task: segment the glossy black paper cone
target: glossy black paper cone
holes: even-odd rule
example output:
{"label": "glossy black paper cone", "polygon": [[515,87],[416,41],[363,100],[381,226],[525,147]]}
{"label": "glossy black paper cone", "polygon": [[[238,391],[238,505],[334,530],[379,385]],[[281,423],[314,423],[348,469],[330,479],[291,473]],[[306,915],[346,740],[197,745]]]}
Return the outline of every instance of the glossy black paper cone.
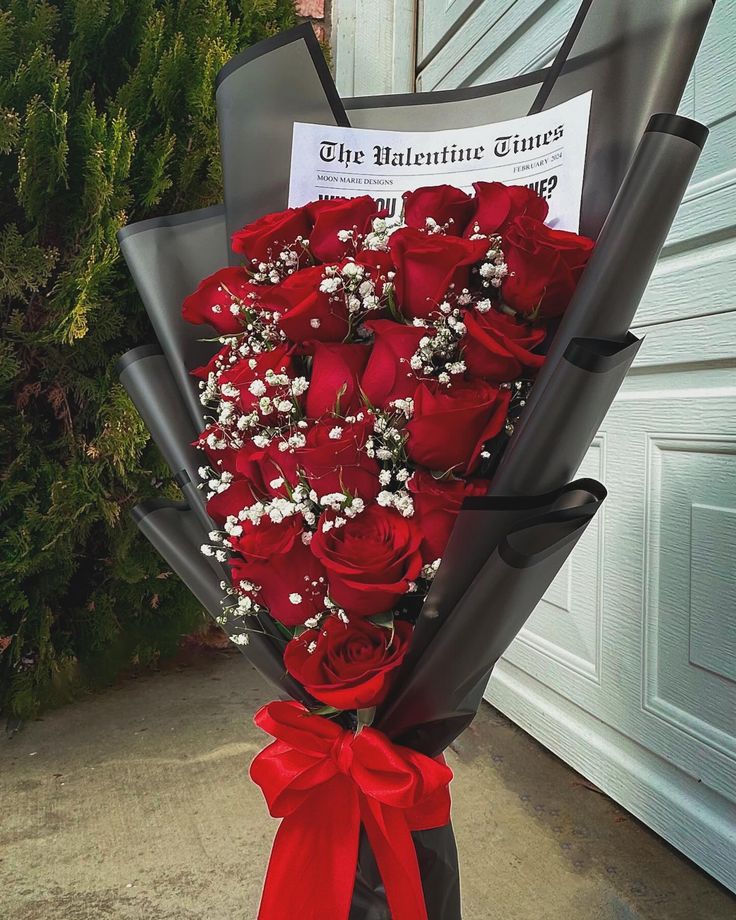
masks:
{"label": "glossy black paper cone", "polygon": [[[576,471],[600,423],[604,417],[640,345],[626,336],[689,182],[708,133],[701,124],[678,116],[657,115],[651,119],[559,329],[491,485],[495,494],[521,494],[533,490],[559,487]],[[585,366],[591,370],[586,384]]]}
{"label": "glossy black paper cone", "polygon": [[[461,920],[460,886],[458,854],[452,824],[411,834],[415,846],[427,912],[428,920]],[[382,880],[365,833],[361,832],[358,867],[349,920],[391,920]]]}
{"label": "glossy black paper cone", "polygon": [[408,681],[415,665],[461,599],[464,593],[508,532],[529,519],[550,511],[579,506],[589,501],[598,501],[600,484],[591,479],[581,479],[549,492],[540,494],[479,496],[466,498],[457,519],[430,590],[416,623],[409,650],[401,673]]}
{"label": "glossy black paper cone", "polygon": [[[122,356],[118,363],[119,378],[174,475],[184,471],[191,483],[199,483],[198,468],[203,464],[203,458],[192,444],[198,433],[184,403],[168,362],[158,346],[146,345],[133,349]],[[204,499],[200,491],[195,489],[186,498],[204,508]],[[209,524],[205,523],[206,530],[212,529]]]}
{"label": "glossy black paper cone", "polygon": [[[293,126],[295,121],[329,125],[349,125],[343,107],[311,24],[307,23],[259,43],[231,60],[218,74],[216,96],[227,220],[228,238],[245,224],[287,206]],[[240,257],[230,252],[230,264],[239,264]]]}
{"label": "glossy black paper cone", "polygon": [[[223,602],[228,597],[221,585],[221,581],[201,552],[201,529],[199,521],[186,504],[161,500],[151,500],[139,504],[133,509],[132,516],[141,531],[153,545],[169,566],[183,581],[209,613],[236,643],[256,669],[277,689],[282,698],[299,699],[306,702],[309,698],[300,686],[286,674],[280,653],[269,637],[262,633],[257,619],[249,617],[228,617],[223,624]],[[247,628],[248,645],[240,645],[236,637],[243,635]]]}
{"label": "glossy black paper cone", "polygon": [[491,494],[521,496],[538,489],[547,490],[559,488],[576,473],[642,344],[641,340],[630,334],[621,342],[604,339],[572,339],[553,375],[533,406],[527,404],[517,432],[513,435],[492,481]]}
{"label": "glossy black paper cone", "polygon": [[604,488],[596,483],[588,493],[582,492],[579,500],[567,507],[530,518],[506,533],[495,550],[416,665],[409,681],[401,687],[379,715],[377,726],[396,741],[432,756],[439,754],[474,718],[493,667],[531,614],[605,498]]}
{"label": "glossy black paper cone", "polygon": [[196,289],[201,280],[228,264],[228,250],[223,206],[215,207],[148,220],[126,226],[117,235],[124,256],[184,403],[197,432],[203,428],[204,410],[199,400],[196,382],[190,375],[190,370],[207,362],[219,347],[217,341],[202,341],[218,336],[210,326],[189,324],[182,318],[182,305],[185,298]]}

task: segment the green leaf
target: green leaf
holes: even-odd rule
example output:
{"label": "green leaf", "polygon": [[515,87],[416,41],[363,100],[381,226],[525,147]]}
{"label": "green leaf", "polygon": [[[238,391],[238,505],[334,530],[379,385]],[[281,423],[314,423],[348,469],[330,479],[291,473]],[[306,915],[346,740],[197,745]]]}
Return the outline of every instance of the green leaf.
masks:
{"label": "green leaf", "polygon": [[309,715],[313,715],[326,717],[330,717],[338,714],[344,711],[334,707],[325,705],[317,708],[309,710]]}
{"label": "green leaf", "polygon": [[370,622],[377,626],[393,630],[394,626],[394,615],[392,611],[371,616],[368,618]]}

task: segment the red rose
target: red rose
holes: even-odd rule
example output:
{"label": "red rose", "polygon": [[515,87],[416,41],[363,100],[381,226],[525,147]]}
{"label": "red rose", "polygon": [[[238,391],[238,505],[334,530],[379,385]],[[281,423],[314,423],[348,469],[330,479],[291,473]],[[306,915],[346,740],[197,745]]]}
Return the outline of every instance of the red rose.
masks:
{"label": "red rose", "polygon": [[511,395],[509,390],[501,390],[481,380],[455,382],[448,389],[435,384],[422,383],[415,392],[413,417],[407,425],[409,435],[406,447],[408,455],[414,462],[432,470],[465,474],[471,473],[478,460],[483,444],[498,433],[504,425]]}
{"label": "red rose", "polygon": [[306,403],[307,415],[311,418],[318,418],[327,413],[335,412],[338,402],[340,415],[351,415],[363,407],[358,382],[368,360],[370,349],[368,345],[354,344],[315,343],[309,388],[307,392]]}
{"label": "red rose", "polygon": [[254,485],[246,476],[239,476],[232,481],[227,489],[216,493],[207,502],[207,511],[210,517],[219,525],[223,525],[229,516],[237,517],[239,512],[250,506],[260,499],[254,491]]}
{"label": "red rose", "polygon": [[334,493],[348,493],[354,497],[359,497],[366,501],[373,500],[380,490],[378,478],[379,468],[377,462],[366,454],[365,444],[372,431],[372,417],[368,416],[360,421],[349,423],[336,416],[325,416],[310,429],[306,436],[306,445],[298,451],[298,461],[304,470],[310,485],[320,497]]}
{"label": "red rose", "polygon": [[225,385],[236,388],[239,392],[238,397],[223,397],[236,401],[243,411],[247,413],[258,408],[260,398],[264,396],[273,397],[286,396],[289,392],[289,385],[270,386],[266,382],[266,375],[270,370],[275,374],[287,374],[291,379],[296,373],[294,360],[291,354],[292,346],[285,344],[260,354],[240,359],[233,365],[218,375],[218,383],[221,387]]}
{"label": "red rose", "polygon": [[284,652],[284,663],[288,672],[305,687],[308,692],[322,703],[342,710],[375,707],[385,700],[396,668],[401,664],[408,650],[412,627],[408,622],[396,621],[393,631],[373,624],[366,620],[353,619],[346,625],[335,617],[329,617],[319,628],[308,630],[299,637],[288,643]]}
{"label": "red rose", "polygon": [[462,236],[466,226],[474,209],[474,201],[468,194],[457,188],[449,185],[441,185],[420,188],[403,194],[404,208],[404,219],[407,226],[427,230],[427,217],[433,220],[440,226],[446,226],[446,231],[449,235]]}
{"label": "red rose", "polygon": [[285,246],[292,246],[299,236],[306,240],[313,226],[306,206],[300,208],[289,208],[280,212],[265,215],[233,234],[232,241],[232,248],[234,252],[243,254],[247,259],[257,263],[274,261]]}
{"label": "red rose", "polygon": [[381,250],[362,249],[355,254],[354,261],[359,264],[364,266],[369,269],[369,275],[371,280],[377,283],[381,280],[385,282],[388,272],[396,270],[395,269],[390,252]]}
{"label": "red rose", "polygon": [[262,474],[262,462],[263,450],[257,447],[249,438],[245,438],[241,446],[237,449],[235,466],[238,474],[244,477],[252,486],[255,491],[264,497],[267,493]]}
{"label": "red rose", "polygon": [[236,315],[230,310],[233,305],[239,306],[241,301],[254,300],[258,295],[261,289],[249,282],[247,274],[242,267],[231,267],[221,269],[201,281],[196,291],[185,298],[182,308],[183,319],[194,324],[209,324],[221,335],[243,332],[243,322],[240,315]]}
{"label": "red rose", "polygon": [[408,398],[412,396],[419,382],[409,363],[410,359],[417,349],[421,338],[430,333],[424,328],[404,325],[390,320],[380,319],[368,321],[364,325],[374,333],[374,339],[368,362],[360,382],[361,388],[371,405],[384,409],[391,400]]}
{"label": "red rose", "polygon": [[422,537],[417,526],[398,512],[375,504],[339,527],[323,528],[330,519],[323,517],[311,543],[311,550],[327,570],[331,599],[351,616],[369,616],[390,610],[408,590],[410,583],[418,576],[422,566],[422,559],[419,550]]}
{"label": "red rose", "polygon": [[[350,199],[341,198],[314,202],[306,206],[315,224],[309,234],[309,247],[314,257],[321,262],[337,262],[353,253],[360,238],[371,229],[371,220],[379,214],[377,205],[372,197],[366,195]],[[339,241],[338,234],[340,230],[353,231],[353,238],[345,242]]]}
{"label": "red rose", "polygon": [[290,341],[299,344],[311,341],[324,341],[339,342],[345,338],[349,329],[347,308],[343,293],[329,294],[319,289],[324,276],[324,267],[313,266],[294,273],[264,296],[272,309],[282,313],[279,324]]}
{"label": "red rose", "polygon": [[470,266],[482,260],[487,248],[487,240],[472,241],[441,234],[426,234],[414,228],[402,228],[391,235],[389,242],[391,254],[396,267],[395,289],[397,302],[406,316],[426,318],[436,311],[453,284],[457,294],[469,284]]}
{"label": "red rose", "polygon": [[413,498],[416,523],[422,533],[421,553],[425,564],[429,564],[442,557],[453,528],[457,515],[466,496],[488,494],[489,482],[485,480],[437,479],[425,470],[417,469],[407,483]]}
{"label": "red rose", "polygon": [[304,526],[300,515],[285,518],[279,522],[274,522],[267,516],[262,517],[257,524],[247,520],[242,523],[242,531],[240,535],[230,537],[232,548],[243,556],[248,562],[269,560],[275,555],[293,552],[296,542],[300,542]]}
{"label": "red rose", "polygon": [[267,608],[273,617],[286,626],[296,626],[323,610],[326,591],[325,573],[322,566],[302,539],[301,518],[289,518],[277,524],[264,517],[258,525],[244,521],[242,536],[233,541],[238,551],[248,554],[245,558],[233,556],[229,562],[235,587],[242,587],[240,583],[244,581],[256,586],[254,593],[258,601]]}
{"label": "red rose", "polygon": [[526,215],[540,221],[544,221],[548,213],[548,203],[532,189],[524,186],[507,186],[498,182],[475,182],[474,186],[475,192],[475,209],[467,224],[466,235],[476,233],[491,234],[502,233],[516,217]]}
{"label": "red rose", "polygon": [[558,316],[566,309],[594,245],[594,241],[571,232],[555,230],[532,218],[522,216],[515,219],[505,232],[503,249],[510,274],[504,279],[501,290],[504,300],[513,308],[525,314],[539,310],[540,315],[550,317]]}
{"label": "red rose", "polygon": [[267,495],[286,497],[289,493],[288,485],[292,489],[298,484],[299,478],[296,449],[289,446],[285,439],[276,437],[263,449],[256,449],[252,452],[248,468],[242,470],[247,475],[250,470],[254,480],[262,482],[264,491]]}
{"label": "red rose", "polygon": [[538,368],[544,363],[544,355],[532,354],[532,350],[545,339],[545,329],[534,327],[494,310],[484,313],[469,309],[464,317],[466,332],[461,341],[463,359],[470,374],[497,383],[513,380],[519,376],[525,368]]}

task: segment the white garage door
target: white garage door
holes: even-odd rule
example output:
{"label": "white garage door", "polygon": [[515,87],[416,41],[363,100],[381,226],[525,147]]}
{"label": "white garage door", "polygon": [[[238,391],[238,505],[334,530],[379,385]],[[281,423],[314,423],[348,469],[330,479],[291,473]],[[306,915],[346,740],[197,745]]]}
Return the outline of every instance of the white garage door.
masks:
{"label": "white garage door", "polygon": [[[538,739],[731,888],[736,890],[736,429],[736,39],[736,0],[719,0],[680,112],[707,123],[712,131],[693,182],[638,315],[635,332],[647,337],[636,363],[580,470],[603,481],[610,491],[607,506],[495,672],[486,697]],[[362,58],[370,32],[357,19],[358,46],[352,37],[355,3],[336,0],[338,83],[345,94],[406,90],[406,56],[416,61],[416,88],[424,91],[485,83],[546,65],[571,23],[580,0],[423,0],[419,5],[415,55],[409,41],[398,42],[390,20],[398,8],[406,22],[408,2],[370,3],[378,59],[387,66],[360,73],[346,53],[348,44]]]}

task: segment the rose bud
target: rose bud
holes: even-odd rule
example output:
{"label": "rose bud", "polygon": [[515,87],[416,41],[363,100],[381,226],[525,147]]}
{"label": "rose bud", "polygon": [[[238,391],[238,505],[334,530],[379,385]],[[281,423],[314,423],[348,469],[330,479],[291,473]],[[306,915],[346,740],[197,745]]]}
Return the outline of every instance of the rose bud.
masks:
{"label": "rose bud", "polygon": [[363,407],[358,382],[369,358],[370,349],[369,345],[355,344],[315,343],[313,357],[310,383],[306,398],[306,411],[309,418],[318,418],[327,413],[338,411],[340,415],[353,414]]}
{"label": "rose bud", "polygon": [[403,194],[404,208],[404,219],[407,226],[424,230],[428,229],[427,218],[444,228],[447,234],[461,237],[474,210],[475,202],[467,193],[450,185],[440,185],[419,188]]}
{"label": "rose bud", "polygon": [[331,517],[323,516],[311,544],[312,553],[321,561],[328,573],[330,598],[350,616],[368,616],[390,610],[409,589],[410,584],[419,576],[423,561],[419,550],[422,537],[417,525],[396,511],[373,504],[356,517],[339,526],[331,526]]}
{"label": "rose bud", "polygon": [[[313,227],[309,236],[309,247],[313,256],[320,262],[337,262],[354,253],[357,243],[371,228],[372,219],[380,215],[376,202],[371,196],[366,195],[350,199],[340,198],[313,202],[306,206],[313,221]],[[338,236],[339,231],[352,231],[352,238],[342,242]]]}
{"label": "rose bud", "polygon": [[490,482],[481,479],[469,480],[449,478],[438,479],[426,470],[417,469],[407,483],[408,488],[412,495],[415,510],[414,519],[422,534],[421,553],[425,564],[429,564],[441,558],[451,534],[458,513],[466,496],[487,495]]}
{"label": "rose bud", "polygon": [[307,477],[310,486],[321,497],[329,494],[342,493],[361,498],[366,502],[375,498],[380,490],[378,477],[379,469],[377,462],[366,453],[366,442],[372,431],[372,417],[366,413],[366,419],[350,423],[333,415],[324,416],[307,433],[305,446],[297,451],[297,458]]}
{"label": "rose bud", "polygon": [[207,514],[219,525],[223,525],[229,516],[237,517],[241,511],[255,503],[263,496],[257,492],[252,481],[244,476],[237,476],[226,489],[213,495],[207,502]]}
{"label": "rose bud", "polygon": [[367,321],[364,325],[374,333],[374,339],[368,362],[360,382],[360,387],[371,405],[384,409],[390,401],[397,399],[405,399],[412,396],[419,382],[409,363],[423,337],[430,334],[430,330],[420,327],[409,326],[385,319]]}
{"label": "rose bud", "polygon": [[229,561],[234,584],[237,588],[242,580],[257,586],[256,597],[275,619],[287,626],[298,625],[323,610],[326,585],[324,568],[302,540],[303,530],[300,518],[293,517],[276,524],[266,517],[258,525],[243,521],[243,534],[237,538],[231,538],[237,552],[244,556],[233,556]]}
{"label": "rose bud", "polygon": [[384,701],[389,691],[392,677],[408,651],[412,628],[409,623],[397,621],[392,630],[374,624],[367,620],[353,619],[347,625],[332,615],[322,623],[319,628],[307,630],[300,637],[289,642],[284,652],[284,663],[288,672],[316,699],[325,704],[341,710],[366,708],[378,705]]}
{"label": "rose bud", "polygon": [[559,316],[567,307],[594,245],[593,240],[570,232],[552,229],[530,217],[518,217],[511,223],[504,236],[503,249],[509,272],[501,287],[502,297],[508,305],[522,313],[535,313],[547,317]]}
{"label": "rose bud", "polygon": [[272,309],[282,314],[279,321],[279,325],[290,341],[300,345],[310,341],[322,341],[339,342],[345,338],[349,329],[347,308],[342,291],[330,294],[320,289],[325,270],[323,266],[313,266],[291,274],[280,284],[264,293],[264,302]]}
{"label": "rose bud", "polygon": [[476,233],[491,234],[502,233],[516,217],[526,215],[543,222],[548,215],[548,205],[545,199],[532,189],[525,186],[507,186],[498,182],[477,182],[473,184],[475,192],[474,209],[467,226],[466,236]]}
{"label": "rose bud", "polygon": [[466,332],[461,341],[462,355],[468,371],[473,376],[482,377],[490,382],[498,383],[515,379],[527,368],[537,369],[544,363],[544,356],[531,351],[544,340],[546,334],[544,328],[533,328],[528,324],[494,310],[483,313],[469,309],[464,317]]}
{"label": "rose bud", "polygon": [[298,237],[307,239],[313,225],[307,207],[300,208],[289,208],[280,212],[265,215],[233,234],[232,241],[232,248],[234,252],[243,254],[248,260],[255,263],[275,261],[285,246],[293,247]]}
{"label": "rose bud", "polygon": [[430,235],[413,228],[402,228],[392,234],[389,240],[390,251],[396,268],[395,289],[397,302],[405,316],[412,318],[426,318],[435,313],[452,285],[456,294],[469,285],[470,266],[482,260],[487,249],[487,240],[470,241],[456,237],[437,234]]}
{"label": "rose bud", "polygon": [[502,429],[507,415],[511,395],[510,390],[502,390],[481,380],[455,382],[449,389],[436,384],[422,383],[415,392],[413,417],[406,426],[409,435],[406,447],[409,458],[428,469],[444,473],[450,471],[463,475],[471,473],[477,464],[483,445]]}
{"label": "rose bud", "polygon": [[201,281],[195,292],[185,298],[182,308],[183,319],[194,324],[209,324],[220,334],[225,335],[243,332],[243,318],[233,313],[231,308],[234,304],[238,308],[242,300],[246,303],[255,301],[259,293],[260,289],[249,281],[245,270],[241,267],[231,267],[221,269]]}

